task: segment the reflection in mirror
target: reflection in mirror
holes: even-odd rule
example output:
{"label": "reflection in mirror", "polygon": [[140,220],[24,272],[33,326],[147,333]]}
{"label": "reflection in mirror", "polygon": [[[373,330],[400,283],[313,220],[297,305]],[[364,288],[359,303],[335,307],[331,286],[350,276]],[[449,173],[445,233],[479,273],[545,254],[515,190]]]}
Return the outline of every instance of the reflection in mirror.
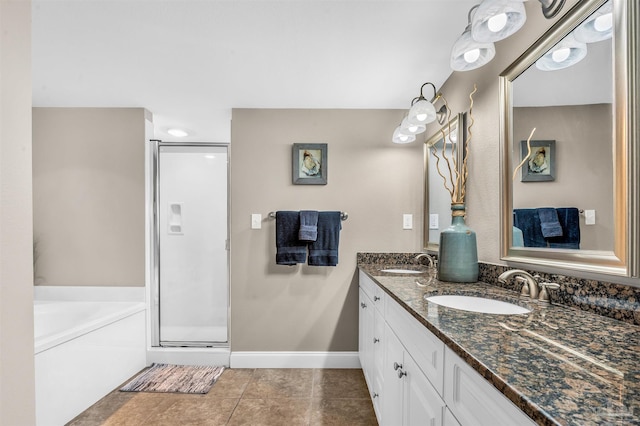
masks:
{"label": "reflection in mirror", "polygon": [[461,170],[466,139],[466,113],[459,113],[434,134],[425,141],[424,152],[424,249],[437,252],[439,243],[440,232],[451,225],[451,196],[444,186],[442,178],[438,173],[436,165],[436,158],[433,154],[434,147],[440,153],[444,145],[449,158],[455,159],[457,168]]}
{"label": "reflection in mirror", "polygon": [[[636,95],[627,89],[629,80],[637,78],[635,66],[626,67],[626,52],[620,48],[626,39],[626,26],[622,19],[612,18],[612,11],[625,17],[626,0],[587,0],[577,5],[501,75],[503,122],[503,164],[502,253],[505,260],[601,273],[634,276],[636,261],[630,256],[636,247],[628,219],[634,215],[635,196],[632,191],[635,183],[628,181],[627,152],[635,139],[634,132],[627,127],[628,102],[634,102]],[[522,162],[522,171],[513,175],[514,168]],[[526,141],[534,129],[534,135],[528,147]]]}

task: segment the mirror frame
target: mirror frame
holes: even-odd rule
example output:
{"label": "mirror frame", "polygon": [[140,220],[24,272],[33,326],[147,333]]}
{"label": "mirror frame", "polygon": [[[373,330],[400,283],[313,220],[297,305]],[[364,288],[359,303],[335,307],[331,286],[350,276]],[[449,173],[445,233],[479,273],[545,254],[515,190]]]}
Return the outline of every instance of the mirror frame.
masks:
{"label": "mirror frame", "polygon": [[424,213],[423,222],[423,245],[425,251],[437,252],[439,249],[439,242],[429,242],[429,167],[430,147],[451,134],[450,129],[455,129],[457,145],[456,150],[456,163],[458,171],[460,173],[464,158],[464,151],[466,147],[466,113],[458,113],[455,117],[451,119],[441,127],[431,136],[425,140],[423,149],[424,153],[424,166],[423,170],[424,176],[424,201],[423,209]]}
{"label": "mirror frame", "polygon": [[588,16],[604,4],[607,0],[585,0],[578,3],[543,35],[499,76],[500,87],[501,185],[501,260],[550,267],[556,270],[570,270],[628,277],[638,277],[639,208],[638,185],[639,151],[637,144],[640,139],[638,132],[638,67],[638,10],[637,0],[613,0],[614,19],[613,54],[614,102],[613,143],[614,173],[613,180],[614,200],[614,251],[571,250],[512,247],[513,184],[511,178],[514,166],[511,153],[513,148],[512,82],[541,56],[569,33]]}

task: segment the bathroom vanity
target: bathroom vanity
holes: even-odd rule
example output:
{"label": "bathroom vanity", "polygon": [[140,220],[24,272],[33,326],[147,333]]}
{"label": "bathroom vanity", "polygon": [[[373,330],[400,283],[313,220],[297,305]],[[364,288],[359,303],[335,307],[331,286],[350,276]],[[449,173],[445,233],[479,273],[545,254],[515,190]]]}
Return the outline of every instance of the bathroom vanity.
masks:
{"label": "bathroom vanity", "polygon": [[[378,420],[381,425],[423,424],[440,425],[562,425],[640,424],[640,327],[583,311],[520,297],[518,293],[485,283],[457,284],[440,282],[426,274],[381,273],[381,264],[361,264],[359,268],[360,304],[360,352],[361,362]],[[445,294],[475,296],[503,301],[526,308],[529,313],[506,315],[481,313],[450,308],[427,301],[426,297]]]}

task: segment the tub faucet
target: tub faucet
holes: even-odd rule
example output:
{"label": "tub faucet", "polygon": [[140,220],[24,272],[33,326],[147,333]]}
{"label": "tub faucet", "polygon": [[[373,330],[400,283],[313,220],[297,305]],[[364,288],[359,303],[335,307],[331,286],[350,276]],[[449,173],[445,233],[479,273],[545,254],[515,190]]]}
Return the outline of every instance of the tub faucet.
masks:
{"label": "tub faucet", "polygon": [[427,253],[419,253],[415,258],[416,261],[419,261],[421,258],[426,257],[429,261],[429,268],[434,268],[435,266],[432,256]]}
{"label": "tub faucet", "polygon": [[498,277],[498,281],[502,283],[506,283],[508,279],[515,276],[516,281],[523,283],[521,294],[522,295],[531,297],[533,299],[538,297],[539,292],[538,283],[539,275],[532,276],[532,275],[525,271],[517,269],[512,269],[514,270],[509,270],[503,273]]}

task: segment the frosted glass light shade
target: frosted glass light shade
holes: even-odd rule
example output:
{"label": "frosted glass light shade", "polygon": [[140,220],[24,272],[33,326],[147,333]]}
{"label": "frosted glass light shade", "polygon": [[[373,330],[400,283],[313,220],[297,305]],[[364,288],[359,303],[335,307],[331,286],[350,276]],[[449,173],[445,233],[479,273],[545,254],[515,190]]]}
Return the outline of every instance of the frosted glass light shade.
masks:
{"label": "frosted glass light shade", "polygon": [[585,43],[593,43],[611,38],[613,33],[613,18],[612,1],[610,0],[601,7],[575,29],[573,32],[577,41]]}
{"label": "frosted glass light shade", "polygon": [[410,108],[409,113],[407,119],[408,123],[414,125],[425,125],[432,122],[436,119],[436,111],[434,105],[430,102],[423,98],[419,100]]}
{"label": "frosted glass light shade", "polygon": [[404,144],[413,142],[416,138],[415,135],[407,134],[403,133],[401,129],[401,126],[398,126],[395,130],[392,137],[392,142],[395,143],[400,144]]}
{"label": "frosted glass light shade", "polygon": [[478,42],[472,38],[470,29],[467,29],[457,40],[453,46],[450,61],[451,68],[456,71],[466,71],[475,69],[480,67],[492,60],[495,55],[495,47],[493,43]]}
{"label": "frosted glass light shade", "polygon": [[471,35],[474,40],[486,43],[499,41],[508,37],[520,29],[524,24],[526,20],[526,12],[522,0],[484,0],[478,7],[473,16],[471,23]]}
{"label": "frosted glass light shade", "polygon": [[405,117],[402,121],[400,126],[402,133],[406,134],[410,134],[414,135],[422,133],[426,131],[426,125],[422,124],[413,124],[409,123],[408,118],[409,117]]}
{"label": "frosted glass light shade", "polygon": [[541,58],[536,61],[536,67],[543,71],[553,71],[563,69],[571,66],[577,63],[586,57],[587,51],[587,44],[577,41],[572,32],[570,33],[554,47],[544,54]]}

